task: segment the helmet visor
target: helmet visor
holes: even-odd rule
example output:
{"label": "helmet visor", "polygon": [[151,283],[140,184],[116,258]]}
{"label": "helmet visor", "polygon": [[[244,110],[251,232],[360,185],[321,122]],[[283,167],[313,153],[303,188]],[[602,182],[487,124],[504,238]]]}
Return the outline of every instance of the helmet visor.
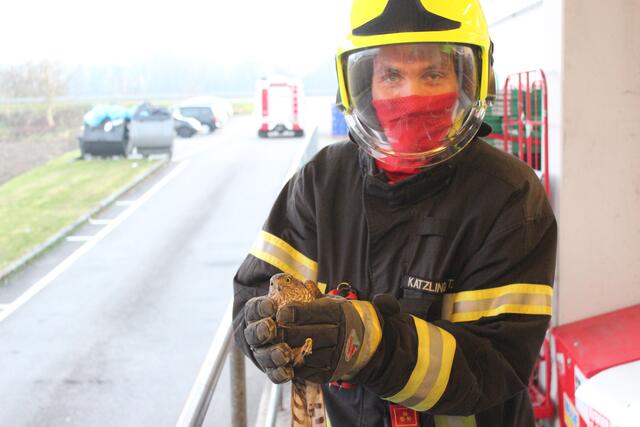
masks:
{"label": "helmet visor", "polygon": [[346,112],[346,117],[358,143],[376,159],[397,167],[417,168],[442,162],[459,151],[472,140],[482,121],[485,107],[484,101],[479,101],[480,85],[480,56],[474,47],[449,43],[412,43],[373,47],[353,52],[343,60],[350,106],[350,110]]}

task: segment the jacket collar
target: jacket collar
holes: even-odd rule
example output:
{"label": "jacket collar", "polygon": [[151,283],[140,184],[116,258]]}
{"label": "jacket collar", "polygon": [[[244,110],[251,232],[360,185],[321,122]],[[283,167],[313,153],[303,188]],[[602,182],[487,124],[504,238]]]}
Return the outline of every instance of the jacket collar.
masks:
{"label": "jacket collar", "polygon": [[390,185],[384,172],[378,168],[373,159],[362,150],[358,148],[359,163],[363,176],[365,188],[365,194],[378,198],[386,200],[390,205],[395,206],[413,204],[432,196],[446,188],[451,182],[462,157],[466,156],[468,152],[473,151],[478,141],[474,140],[457,155],[445,163],[428,168],[421,172],[394,185]]}

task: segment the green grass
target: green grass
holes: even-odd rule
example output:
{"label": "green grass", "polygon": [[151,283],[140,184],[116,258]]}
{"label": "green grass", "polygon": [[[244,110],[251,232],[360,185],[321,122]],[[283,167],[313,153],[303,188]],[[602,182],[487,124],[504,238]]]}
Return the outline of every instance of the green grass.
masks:
{"label": "green grass", "polygon": [[127,184],[154,165],[155,161],[139,160],[94,160],[88,161],[76,160],[79,154],[76,150],[15,178],[0,186],[0,271],[38,245],[44,242],[58,231],[69,225],[96,206],[104,199]]}
{"label": "green grass", "polygon": [[232,103],[233,109],[235,114],[248,114],[253,112],[254,108],[254,103],[251,101],[235,101],[233,102]]}

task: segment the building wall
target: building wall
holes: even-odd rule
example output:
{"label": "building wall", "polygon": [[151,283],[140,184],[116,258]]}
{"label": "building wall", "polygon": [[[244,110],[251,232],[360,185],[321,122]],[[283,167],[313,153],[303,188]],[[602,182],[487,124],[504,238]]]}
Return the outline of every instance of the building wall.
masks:
{"label": "building wall", "polygon": [[508,73],[542,68],[547,76],[549,99],[549,146],[552,202],[559,224],[558,263],[556,285],[554,323],[562,324],[631,305],[640,303],[640,33],[637,28],[640,17],[640,0],[614,0],[607,2],[596,0],[482,0],[496,47],[495,64],[498,77],[502,82]]}
{"label": "building wall", "polygon": [[559,258],[560,262],[559,321],[565,323],[631,305],[640,303],[640,34],[637,29],[640,18],[640,0],[564,0],[563,108],[562,178],[558,190],[561,201],[561,212]]}

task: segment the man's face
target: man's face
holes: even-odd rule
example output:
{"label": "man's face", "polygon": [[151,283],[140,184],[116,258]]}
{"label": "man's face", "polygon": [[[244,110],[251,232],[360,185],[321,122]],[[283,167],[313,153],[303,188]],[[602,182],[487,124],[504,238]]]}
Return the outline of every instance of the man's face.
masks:
{"label": "man's face", "polygon": [[377,56],[374,60],[372,83],[372,100],[380,100],[404,97],[413,95],[428,96],[459,91],[458,87],[452,53],[442,52],[440,44],[432,44],[410,45],[400,45],[384,46],[380,48]]}

